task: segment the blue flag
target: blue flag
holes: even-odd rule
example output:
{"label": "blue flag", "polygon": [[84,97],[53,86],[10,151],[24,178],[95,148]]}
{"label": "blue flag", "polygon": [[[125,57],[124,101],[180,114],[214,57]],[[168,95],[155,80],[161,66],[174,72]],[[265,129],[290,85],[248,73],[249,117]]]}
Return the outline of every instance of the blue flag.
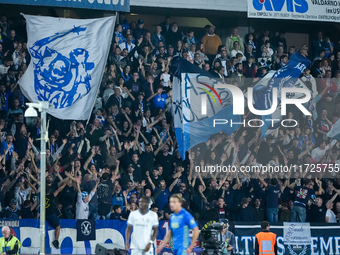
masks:
{"label": "blue flag", "polygon": [[[232,93],[226,88],[220,88],[221,82],[215,78],[209,73],[192,64],[183,58],[179,57],[173,60],[173,72],[174,76],[173,89],[173,108],[175,131],[178,145],[178,149],[182,158],[185,159],[185,152],[194,146],[200,143],[206,142],[210,136],[220,132],[223,132],[229,135],[239,128],[241,120],[241,115],[233,115]],[[202,95],[207,97],[206,105],[206,114],[202,114]],[[217,119],[222,120],[227,120],[227,123],[219,121],[224,124],[213,125]]]}
{"label": "blue flag", "polygon": [[331,130],[327,133],[327,137],[340,141],[340,119],[338,119],[332,126]]}
{"label": "blue flag", "polygon": [[[306,57],[302,55],[299,52],[291,55],[289,61],[286,66],[276,71],[272,78],[268,81],[268,86],[263,85],[260,80],[260,84],[254,87],[253,96],[255,103],[255,108],[259,110],[265,110],[270,109],[272,105],[273,93],[273,88],[277,88],[277,92],[278,106],[280,105],[281,99],[281,89],[284,88],[294,87],[298,79],[306,68],[311,63]],[[270,115],[262,116],[262,120],[264,121],[264,124],[261,131],[261,139],[265,136],[266,132],[271,124],[271,123],[264,120],[267,119],[277,119],[278,111],[276,111]]]}
{"label": "blue flag", "polygon": [[77,241],[83,241],[96,240],[96,227],[95,220],[91,219],[87,219],[83,220],[78,220],[76,221],[77,233]]}

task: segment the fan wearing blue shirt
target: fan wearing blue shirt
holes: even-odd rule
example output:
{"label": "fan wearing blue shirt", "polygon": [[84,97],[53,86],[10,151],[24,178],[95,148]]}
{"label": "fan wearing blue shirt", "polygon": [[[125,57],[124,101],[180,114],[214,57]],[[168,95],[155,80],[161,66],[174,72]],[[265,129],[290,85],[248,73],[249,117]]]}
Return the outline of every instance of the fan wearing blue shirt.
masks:
{"label": "fan wearing blue shirt", "polygon": [[281,191],[276,178],[271,179],[269,184],[265,182],[264,178],[259,177],[260,182],[262,183],[267,190],[267,209],[266,214],[267,212],[267,218],[269,222],[278,222],[278,212],[279,200],[279,196]]}
{"label": "fan wearing blue shirt", "polygon": [[[197,239],[199,234],[199,230],[197,225],[192,215],[182,207],[182,196],[178,194],[175,194],[170,197],[170,209],[174,212],[171,216],[170,221],[170,229],[161,243],[158,247],[156,251],[157,254],[160,254],[163,249],[168,242],[173,238],[173,255],[180,255],[191,254],[192,250]],[[194,230],[190,241],[189,233],[190,229]]]}
{"label": "fan wearing blue shirt", "polygon": [[156,109],[160,107],[163,111],[165,107],[165,102],[167,98],[171,96],[172,90],[165,94],[161,94],[163,93],[163,87],[161,84],[157,89],[157,93],[155,93],[146,100],[149,101],[152,99],[153,99],[153,103],[154,109]]}
{"label": "fan wearing blue shirt", "polygon": [[113,42],[118,42],[116,43],[120,44],[126,41],[126,40],[123,35],[122,31],[123,31],[122,27],[119,23],[117,26],[116,24],[116,28],[114,34]]}

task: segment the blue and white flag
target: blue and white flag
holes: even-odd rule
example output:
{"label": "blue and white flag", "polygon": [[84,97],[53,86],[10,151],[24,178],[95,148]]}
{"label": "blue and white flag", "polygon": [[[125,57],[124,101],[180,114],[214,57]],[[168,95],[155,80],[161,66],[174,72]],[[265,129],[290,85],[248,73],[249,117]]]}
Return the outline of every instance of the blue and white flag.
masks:
{"label": "blue and white flag", "polygon": [[19,82],[22,92],[31,102],[48,101],[51,105],[48,113],[58,118],[63,119],[85,120],[89,118],[93,107],[102,78],[104,69],[107,61],[115,23],[115,16],[105,18],[84,20],[24,15],[27,23],[27,28],[28,40],[27,47],[31,56],[31,62],[27,70]]}
{"label": "blue and white flag", "polygon": [[[305,57],[298,52],[298,53],[291,55],[289,61],[286,66],[280,69],[274,73],[271,79],[266,78],[260,81],[254,88],[253,94],[255,109],[261,110],[265,110],[270,109],[272,105],[273,93],[273,88],[277,88],[277,95],[278,109],[274,113],[270,115],[262,116],[264,123],[261,130],[261,138],[265,137],[268,129],[271,123],[264,120],[267,119],[278,119],[278,116],[282,117],[281,116],[279,107],[281,102],[281,88],[298,87],[308,88],[302,83],[298,82],[301,75],[306,68],[311,62]],[[299,95],[299,93],[291,93],[294,95],[290,95],[290,98],[299,98],[305,95]]]}
{"label": "blue and white flag", "polygon": [[[229,135],[235,131],[240,125],[241,119],[241,115],[233,115],[232,94],[227,88],[215,88],[222,84],[216,79],[212,78],[211,74],[206,72],[182,58],[178,57],[173,61],[172,65],[174,77],[173,84],[173,108],[175,131],[178,145],[178,149],[182,158],[185,159],[185,152],[194,146],[200,143],[206,142],[210,136],[222,131]],[[207,114],[202,114],[201,109],[202,100],[200,96],[203,94],[207,95]],[[224,120],[228,120],[228,123],[214,126],[214,119]],[[234,121],[233,125],[229,124]]]}
{"label": "blue and white flag", "polygon": [[338,119],[332,126],[331,130],[326,134],[328,138],[334,139],[340,141],[340,119]]}

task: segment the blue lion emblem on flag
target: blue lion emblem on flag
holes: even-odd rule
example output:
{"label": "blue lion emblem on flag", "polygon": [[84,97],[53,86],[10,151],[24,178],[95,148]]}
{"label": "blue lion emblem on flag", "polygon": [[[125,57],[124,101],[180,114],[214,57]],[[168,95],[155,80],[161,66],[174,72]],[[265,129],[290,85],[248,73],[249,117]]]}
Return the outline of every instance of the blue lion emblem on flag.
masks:
{"label": "blue lion emblem on flag", "polygon": [[66,45],[70,38],[64,38],[68,35],[78,35],[87,29],[84,27],[74,27],[73,29],[50,36],[37,41],[33,45],[29,50],[33,60],[34,65],[34,89],[40,101],[48,101],[56,109],[60,109],[68,107],[89,93],[91,89],[90,81],[92,80],[89,71],[95,68],[94,63],[88,62],[89,52],[82,48],[76,48],[70,51],[69,56],[65,56],[56,50],[49,46],[51,42],[58,40]]}

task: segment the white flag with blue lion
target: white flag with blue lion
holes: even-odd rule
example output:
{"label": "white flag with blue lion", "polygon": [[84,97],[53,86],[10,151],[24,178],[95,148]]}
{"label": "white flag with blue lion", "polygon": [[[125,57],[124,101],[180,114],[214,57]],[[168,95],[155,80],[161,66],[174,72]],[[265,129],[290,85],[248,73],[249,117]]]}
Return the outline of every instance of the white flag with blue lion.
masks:
{"label": "white flag with blue lion", "polygon": [[107,61],[115,23],[115,16],[105,18],[84,20],[24,15],[27,23],[27,27],[28,41],[27,45],[31,58],[31,62],[27,70],[19,82],[22,92],[31,102],[48,101],[51,105],[48,113],[58,118],[63,119],[85,120],[89,118],[93,107],[102,78],[104,69]]}

